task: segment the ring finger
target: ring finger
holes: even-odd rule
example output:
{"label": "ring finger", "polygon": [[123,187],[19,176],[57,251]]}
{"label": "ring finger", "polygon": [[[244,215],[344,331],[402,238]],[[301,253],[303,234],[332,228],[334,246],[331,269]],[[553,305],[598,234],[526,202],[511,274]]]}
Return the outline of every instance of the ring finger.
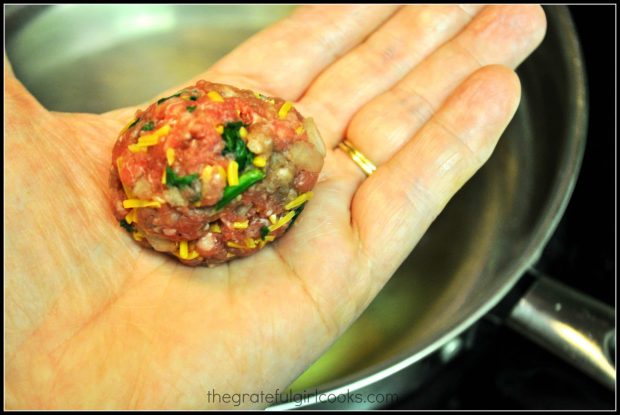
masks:
{"label": "ring finger", "polygon": [[367,104],[355,114],[349,125],[346,136],[356,147],[376,164],[381,165],[391,158],[430,118],[459,84],[478,69],[486,65],[500,64],[514,68],[534,50],[542,40],[546,28],[544,14],[539,6],[518,6],[490,6],[481,11],[471,23],[457,36],[437,50],[390,90]]}

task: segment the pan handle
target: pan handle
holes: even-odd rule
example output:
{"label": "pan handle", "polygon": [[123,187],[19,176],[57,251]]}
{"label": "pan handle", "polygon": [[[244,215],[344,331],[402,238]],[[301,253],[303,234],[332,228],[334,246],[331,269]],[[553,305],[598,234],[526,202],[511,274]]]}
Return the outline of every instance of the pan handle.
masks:
{"label": "pan handle", "polygon": [[614,309],[603,303],[547,277],[541,275],[512,310],[507,320],[507,325],[583,371],[614,391],[616,378],[615,359],[615,316]]}

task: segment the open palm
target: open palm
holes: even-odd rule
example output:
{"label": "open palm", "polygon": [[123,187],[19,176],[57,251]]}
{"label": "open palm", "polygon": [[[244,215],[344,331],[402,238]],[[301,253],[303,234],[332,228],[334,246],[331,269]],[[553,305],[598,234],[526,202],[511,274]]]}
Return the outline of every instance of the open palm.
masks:
{"label": "open palm", "polygon": [[[544,13],[536,6],[344,6],[301,7],[291,16],[255,36],[198,77],[290,99],[304,116],[315,117],[328,151],[314,197],[289,233],[257,254],[212,268],[189,268],[164,255],[138,247],[115,221],[109,205],[108,178],[112,147],[120,129],[132,118],[137,106],[100,115],[47,112],[6,70],[6,213],[5,346],[7,406],[17,408],[203,408],[219,404],[207,401],[207,393],[271,393],[288,385],[344,331],[376,295],[455,192],[465,183],[489,156],[520,101],[519,81],[512,70],[540,43],[545,31]],[[380,167],[369,179],[336,145],[345,136]]]}

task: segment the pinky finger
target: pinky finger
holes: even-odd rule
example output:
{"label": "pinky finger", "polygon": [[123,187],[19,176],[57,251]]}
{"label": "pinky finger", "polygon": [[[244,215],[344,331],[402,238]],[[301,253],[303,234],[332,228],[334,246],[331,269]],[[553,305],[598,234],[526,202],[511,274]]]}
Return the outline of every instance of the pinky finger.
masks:
{"label": "pinky finger", "polygon": [[[501,135],[516,111],[520,97],[520,85],[516,74],[504,66],[487,66],[477,71],[456,88],[443,105],[406,145],[362,184],[356,193],[352,205],[352,218],[360,239],[362,249],[372,265],[371,275],[389,277],[404,260],[433,221],[451,198],[484,163],[491,154]],[[382,277],[380,281],[372,281],[380,287],[385,281]],[[372,219],[380,216],[381,220]]]}

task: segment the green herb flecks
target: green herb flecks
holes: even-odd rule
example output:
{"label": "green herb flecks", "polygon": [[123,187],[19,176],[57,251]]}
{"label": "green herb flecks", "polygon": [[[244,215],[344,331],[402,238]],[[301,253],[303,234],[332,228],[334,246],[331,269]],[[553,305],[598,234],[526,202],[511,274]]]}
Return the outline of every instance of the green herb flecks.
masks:
{"label": "green herb flecks", "polygon": [[140,129],[143,131],[150,131],[154,129],[155,125],[153,121],[148,121],[150,122],[145,123],[143,127]]}
{"label": "green herb flecks", "polygon": [[177,176],[170,166],[166,166],[166,185],[169,187],[173,186],[179,188],[185,187],[190,185],[194,180],[198,178],[198,174],[192,174],[184,176]]}
{"label": "green herb flecks", "polygon": [[127,128],[127,130],[131,128],[137,124],[140,120],[140,118],[138,118],[134,120]]}
{"label": "green herb flecks", "polygon": [[305,206],[305,203],[294,209],[295,213],[293,217],[290,222],[289,226],[288,226],[287,230],[291,228],[298,217],[303,210]]}
{"label": "green herb flecks", "polygon": [[269,100],[273,99],[268,96],[264,95],[260,93],[256,93],[255,96],[256,96],[260,99],[264,101],[271,101]]}
{"label": "green herb flecks", "polygon": [[245,126],[240,121],[236,122],[232,122],[225,124],[222,136],[225,142],[225,147],[222,154],[234,154],[235,160],[238,164],[240,173],[247,166],[252,164],[254,157],[247,147],[246,143],[243,140],[240,135],[240,129]]}
{"label": "green herb flecks", "polygon": [[192,113],[197,107],[198,106],[187,106],[186,108],[188,112]]}
{"label": "green herb flecks", "polygon": [[129,224],[125,219],[123,219],[119,221],[121,227],[123,227],[128,233],[132,234],[134,231],[133,225]]}
{"label": "green herb flecks", "polygon": [[190,100],[192,101],[196,101],[198,98],[198,96],[192,96],[194,95],[190,96]]}
{"label": "green herb flecks", "polygon": [[268,227],[266,226],[262,226],[260,229],[260,234],[261,240],[265,240],[266,237],[269,233],[270,232]]}
{"label": "green herb flecks", "polygon": [[254,184],[260,181],[265,178],[265,173],[260,170],[252,169],[242,174],[239,178],[239,184],[235,186],[227,186],[224,190],[223,196],[217,203],[215,206],[217,211],[221,209],[239,195],[241,194]]}
{"label": "green herb flecks", "polygon": [[171,98],[175,97],[179,97],[183,91],[182,91],[173,95],[163,98],[159,99],[157,102],[158,105]]}

